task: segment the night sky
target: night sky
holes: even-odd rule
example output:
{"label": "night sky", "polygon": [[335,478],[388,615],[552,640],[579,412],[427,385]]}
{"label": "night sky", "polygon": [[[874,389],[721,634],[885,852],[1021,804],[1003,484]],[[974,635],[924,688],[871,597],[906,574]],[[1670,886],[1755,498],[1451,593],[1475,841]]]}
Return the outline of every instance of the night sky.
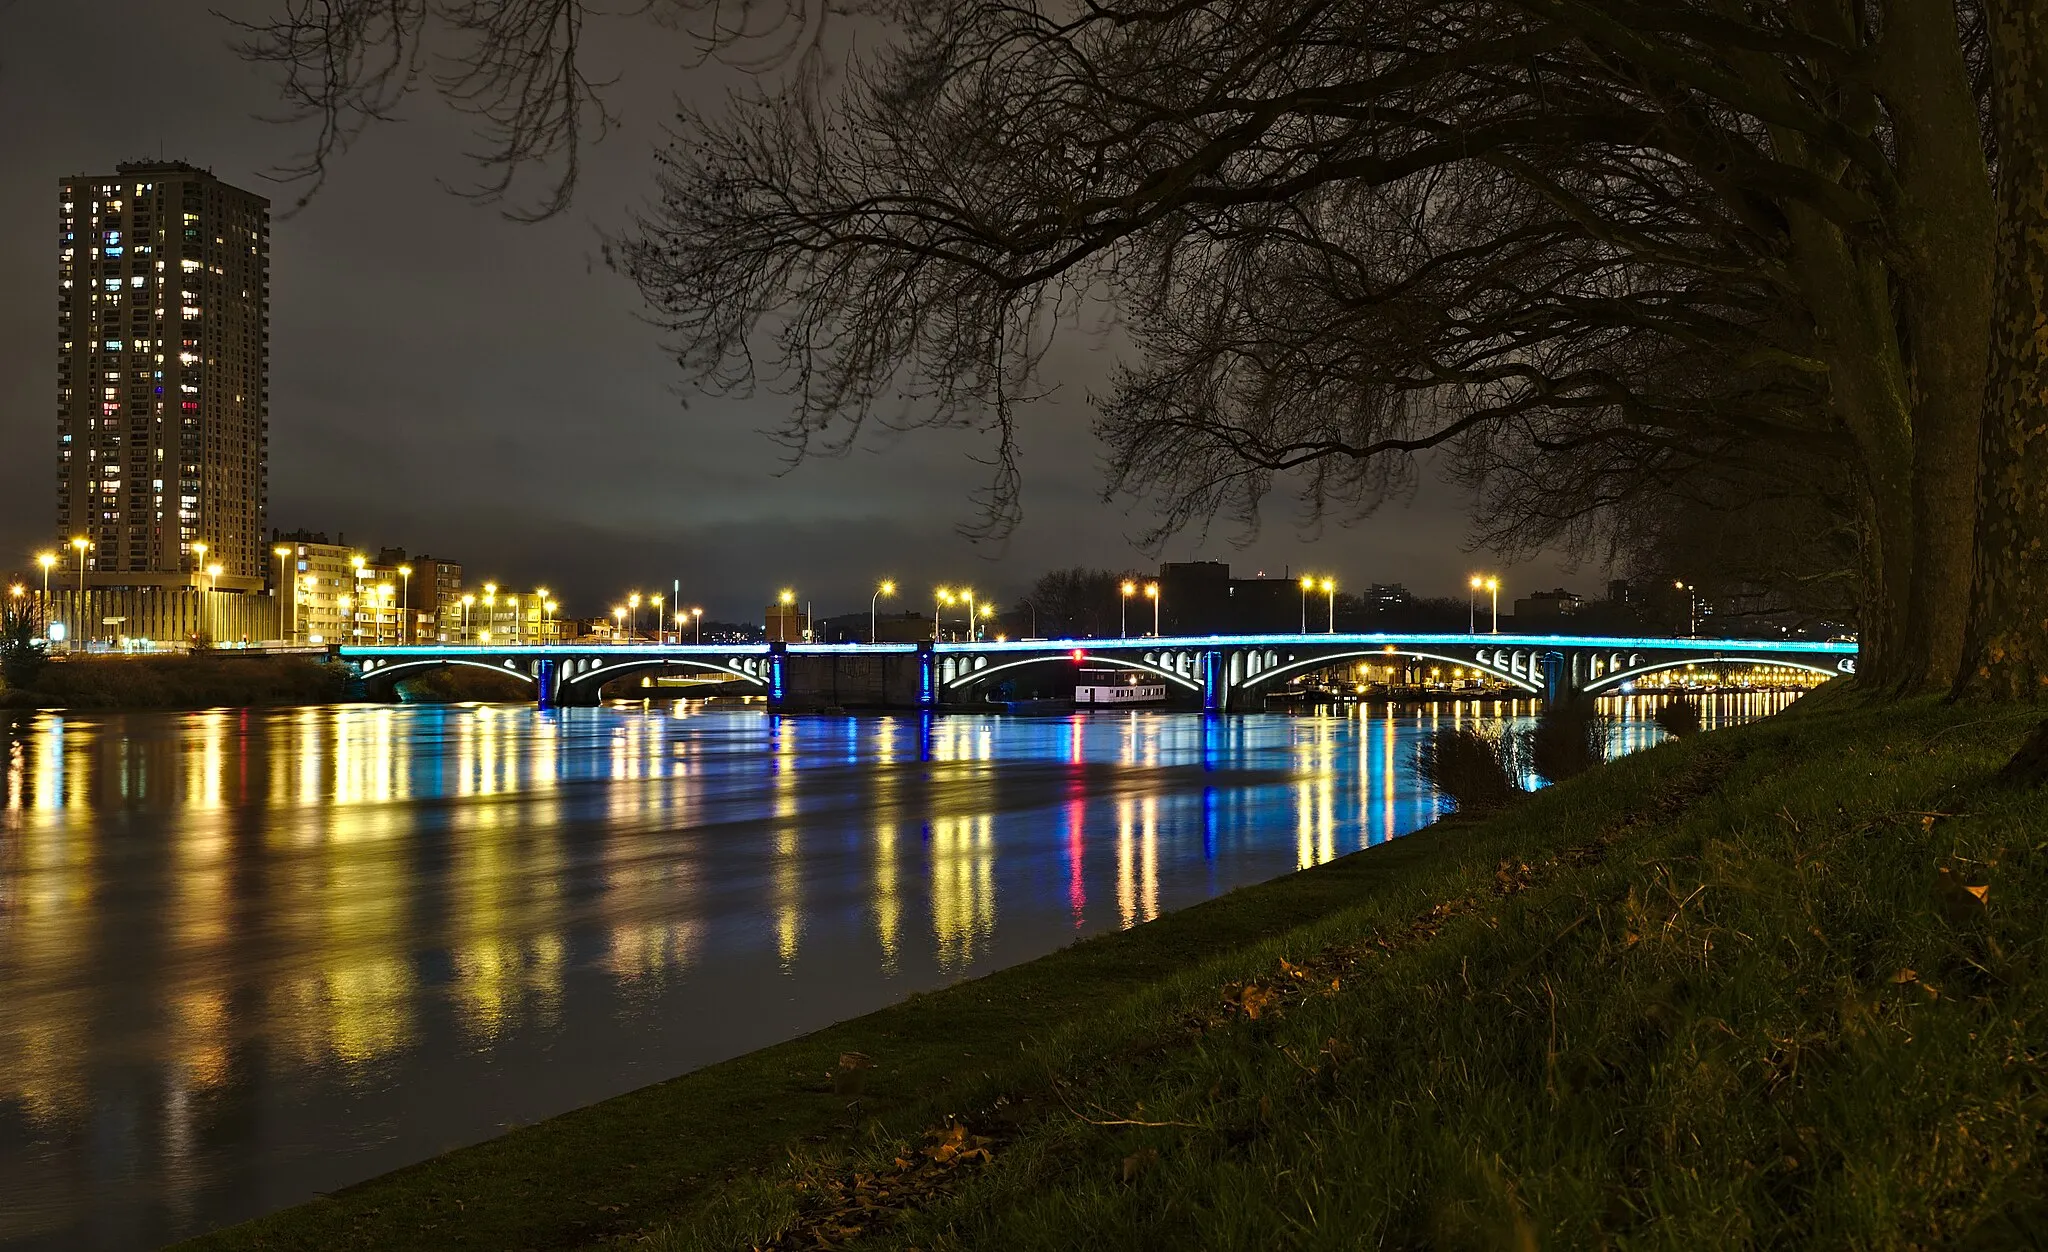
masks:
{"label": "night sky", "polygon": [[[196,1],[0,2],[0,388],[0,569],[18,568],[50,540],[54,512],[56,181],[65,174],[110,172],[120,160],[182,159],[273,199],[270,525],[342,533],[355,546],[398,545],[463,562],[469,581],[556,588],[570,613],[599,614],[628,587],[682,587],[714,617],[754,617],[779,586],[794,586],[823,612],[865,608],[872,579],[893,575],[919,603],[931,585],[967,583],[1009,599],[1045,568],[1068,564],[1147,567],[1154,561],[1129,542],[1145,521],[1099,499],[1101,450],[1090,433],[1087,393],[1107,377],[1118,346],[1076,331],[1063,335],[1046,368],[1059,391],[1024,414],[1025,522],[1005,545],[973,544],[955,534],[984,475],[971,435],[875,432],[849,457],[813,460],[784,473],[784,450],[765,435],[780,417],[774,395],[733,402],[686,391],[630,285],[599,262],[600,231],[615,230],[652,194],[652,157],[679,93],[715,98],[740,80],[727,70],[683,69],[685,46],[644,23],[605,32],[598,67],[624,76],[610,97],[625,125],[589,157],[577,202],[563,217],[520,225],[443,190],[468,178],[463,121],[420,94],[399,123],[376,128],[339,163],[325,190],[297,217],[282,216],[298,192],[262,177],[294,154],[304,135],[259,119],[277,107],[270,79],[231,53],[228,30]],[[1169,544],[1165,558],[1228,560],[1239,573],[1333,572],[1345,586],[1402,581],[1421,594],[1461,595],[1466,572],[1496,564],[1464,550],[1464,498],[1427,481],[1414,500],[1351,526],[1301,531],[1290,499],[1276,498],[1261,536],[1239,548],[1226,528]],[[1601,574],[1542,562],[1509,571],[1503,597],[1557,584],[1595,593]]]}

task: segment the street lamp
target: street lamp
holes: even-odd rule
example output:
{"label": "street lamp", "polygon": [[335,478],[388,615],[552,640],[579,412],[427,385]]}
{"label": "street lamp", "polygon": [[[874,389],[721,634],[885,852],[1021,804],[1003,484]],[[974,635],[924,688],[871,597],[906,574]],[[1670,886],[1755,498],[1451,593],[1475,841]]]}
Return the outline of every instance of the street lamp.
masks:
{"label": "street lamp", "polygon": [[35,559],[42,572],[42,590],[41,613],[46,638],[51,618],[49,584],[50,572],[57,560],[56,553],[46,551],[37,555]]}
{"label": "street lamp", "polygon": [[461,641],[466,644],[468,642],[469,634],[468,620],[470,609],[474,605],[476,597],[472,594],[466,594],[461,597],[460,602],[462,611],[461,618]]}
{"label": "street lamp", "polygon": [[1152,633],[1155,638],[1161,637],[1160,620],[1160,585],[1156,582],[1151,582],[1145,585],[1144,592],[1147,598],[1152,600],[1154,607],[1154,629]]}
{"label": "street lamp", "polygon": [[402,564],[397,568],[402,580],[401,610],[405,626],[403,642],[408,643],[414,642],[416,635],[416,623],[410,608],[409,582],[414,569],[408,564]]}
{"label": "street lamp", "polygon": [[203,573],[205,563],[204,559],[209,549],[209,545],[202,541],[195,541],[189,546],[194,556],[194,573]]}
{"label": "street lamp", "polygon": [[977,605],[975,596],[971,589],[963,589],[959,596],[968,606],[970,618],[969,622],[968,643],[976,642],[978,632],[977,621]]}
{"label": "street lamp", "polygon": [[523,627],[523,618],[517,593],[507,591],[505,598],[508,604],[511,621],[511,646],[518,646],[521,641],[521,634]]}
{"label": "street lamp", "polygon": [[653,610],[653,617],[657,633],[657,643],[662,644],[666,642],[661,611],[665,598],[657,592],[648,598]]}
{"label": "street lamp", "polygon": [[701,647],[701,621],[704,610],[700,607],[696,607],[691,610],[695,625],[695,643]]}
{"label": "street lamp", "polygon": [[552,640],[551,618],[556,606],[548,590],[544,587],[536,589],[534,595],[542,604],[543,616],[541,626],[541,642],[544,646]]}
{"label": "street lamp", "polygon": [[285,561],[291,560],[291,550],[282,543],[269,550],[276,559],[276,590],[285,590],[285,584],[291,584],[291,633],[284,636],[295,644],[299,640],[299,582],[285,567]]}
{"label": "street lamp", "polygon": [[1316,579],[1312,576],[1305,576],[1300,579],[1300,629],[1302,634],[1306,635],[1306,603],[1308,596],[1314,589],[1316,585]]}
{"label": "street lamp", "polygon": [[878,642],[878,621],[877,614],[879,598],[885,595],[893,596],[897,590],[894,582],[890,580],[885,580],[880,583],[871,599],[871,623],[870,640],[871,644]]}
{"label": "street lamp", "polygon": [[1120,586],[1120,638],[1128,638],[1127,621],[1127,611],[1130,598],[1137,592],[1136,584],[1130,580],[1124,580]]}
{"label": "street lamp", "polygon": [[1694,586],[1678,579],[1674,584],[1675,588],[1688,592],[1689,621],[1688,636],[1697,637],[1697,599]]}
{"label": "street lamp", "polygon": [[1499,578],[1490,576],[1486,579],[1485,586],[1490,595],[1492,620],[1491,625],[1491,633],[1498,634],[1498,594],[1500,583]]}
{"label": "street lamp", "polygon": [[615,606],[612,613],[615,619],[615,633],[616,641],[622,644],[624,643],[624,623],[627,611],[624,606]]}
{"label": "street lamp", "polygon": [[480,631],[480,641],[487,642],[490,630],[495,624],[495,609],[497,586],[496,582],[487,582],[484,586],[483,604],[485,609],[485,622]]}
{"label": "street lamp", "polygon": [[74,639],[78,636],[78,627],[83,625],[87,644],[91,642],[92,630],[90,620],[85,608],[86,554],[92,545],[90,540],[82,535],[71,539],[72,546],[77,550],[79,565],[79,589],[76,611],[79,621],[73,624],[72,635]]}
{"label": "street lamp", "polygon": [[1484,588],[1485,581],[1482,576],[1475,574],[1470,577],[1468,587],[1468,634],[1476,634],[1476,595],[1478,591]]}
{"label": "street lamp", "polygon": [[359,635],[359,629],[355,624],[354,619],[350,612],[353,599],[349,594],[342,594],[337,597],[337,606],[347,626],[348,638],[352,639]]}
{"label": "street lamp", "polygon": [[1329,608],[1329,621],[1327,633],[1334,634],[1334,602],[1336,586],[1334,579],[1326,577],[1321,580],[1321,590],[1328,596]]}
{"label": "street lamp", "polygon": [[[382,645],[382,617],[390,612],[390,602],[396,591],[389,583],[382,583],[377,588],[378,604],[373,616],[375,643]],[[394,630],[394,641],[398,632]]]}
{"label": "street lamp", "polygon": [[942,606],[954,603],[954,597],[949,588],[939,587],[935,593],[934,636],[934,643],[941,642]]}
{"label": "street lamp", "polygon": [[626,603],[631,613],[631,623],[628,633],[629,640],[637,636],[638,622],[638,611],[642,602],[642,596],[637,592],[631,592]]}

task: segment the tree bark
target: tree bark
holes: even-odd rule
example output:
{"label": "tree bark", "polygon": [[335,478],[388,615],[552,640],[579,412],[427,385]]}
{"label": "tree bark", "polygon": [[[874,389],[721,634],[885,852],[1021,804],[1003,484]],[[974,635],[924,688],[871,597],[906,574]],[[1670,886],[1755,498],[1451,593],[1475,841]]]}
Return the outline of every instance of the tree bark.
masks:
{"label": "tree bark", "polygon": [[1912,431],[1912,565],[1893,689],[1906,693],[1943,690],[1952,682],[1962,658],[1970,603],[1980,439],[1992,297],[1996,218],[1993,191],[1978,134],[1979,116],[1952,0],[1892,0],[1886,7],[1879,62],[1879,90],[1895,126],[1900,197],[1890,226],[1898,253],[1898,329],[1903,342]]}
{"label": "tree bark", "polygon": [[1985,412],[1983,416],[1972,616],[1963,664],[1956,680],[1957,694],[1999,701],[2038,701],[2048,692],[2048,0],[1990,0],[1993,123],[1998,144],[1997,267]]}

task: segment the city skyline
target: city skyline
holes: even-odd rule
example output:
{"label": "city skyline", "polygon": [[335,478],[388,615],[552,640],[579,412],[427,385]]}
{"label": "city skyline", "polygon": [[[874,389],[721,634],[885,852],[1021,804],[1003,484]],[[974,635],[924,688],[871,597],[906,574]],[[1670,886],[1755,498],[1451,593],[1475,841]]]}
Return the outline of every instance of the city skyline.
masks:
{"label": "city skyline", "polygon": [[[1155,557],[1127,542],[1146,520],[1100,501],[1099,448],[1089,430],[1088,392],[1106,378],[1114,342],[1064,335],[1047,367],[1058,392],[1034,407],[1024,440],[1025,521],[1008,545],[976,547],[957,535],[985,473],[978,439],[958,432],[872,437],[848,457],[810,461],[785,474],[781,448],[762,433],[780,417],[778,396],[733,401],[676,392],[676,376],[630,285],[604,269],[599,235],[647,197],[648,156],[668,115],[662,72],[628,74],[624,131],[590,159],[577,212],[542,225],[519,225],[446,193],[436,180],[456,169],[464,135],[432,109],[359,145],[309,207],[294,216],[283,192],[273,233],[271,528],[344,532],[369,549],[393,543],[453,554],[476,577],[553,585],[582,612],[602,612],[628,586],[684,581],[720,616],[752,615],[784,583],[851,604],[882,576],[910,585],[971,582],[1014,593],[1047,567],[1148,567],[1159,560],[1222,559],[1247,572],[1334,571],[1348,583],[1403,582],[1426,594],[1456,595],[1471,567],[1502,563],[1463,551],[1463,495],[1424,479],[1409,509],[1389,509],[1357,526],[1297,532],[1283,503],[1241,550],[1220,529],[1203,543],[1184,535]],[[117,4],[96,16],[22,7],[0,13],[10,46],[38,51],[0,67],[0,104],[46,123],[0,137],[0,165],[18,174],[0,189],[0,226],[18,243],[0,251],[0,326],[0,440],[24,452],[0,467],[0,565],[22,568],[50,541],[49,441],[57,384],[50,362],[49,188],[59,176],[162,151],[239,185],[275,192],[262,173],[288,159],[303,135],[256,120],[274,101],[268,79],[233,56],[219,22],[176,19],[148,6]],[[52,112],[42,104],[91,62],[123,86]],[[1541,559],[1513,577],[1519,586],[1598,585],[1603,575]],[[621,65],[659,68],[670,49],[619,48]],[[128,96],[162,102],[141,124]],[[706,70],[702,89],[721,92],[731,81]]]}

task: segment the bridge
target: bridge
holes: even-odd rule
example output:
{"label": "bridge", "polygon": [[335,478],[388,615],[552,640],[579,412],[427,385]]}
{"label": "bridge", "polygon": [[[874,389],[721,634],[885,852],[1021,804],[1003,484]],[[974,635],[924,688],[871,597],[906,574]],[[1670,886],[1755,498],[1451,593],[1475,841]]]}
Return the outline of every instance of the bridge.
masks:
{"label": "bridge", "polygon": [[771,709],[796,711],[832,707],[906,710],[985,706],[995,685],[1054,667],[1111,666],[1159,680],[1178,704],[1219,713],[1260,708],[1266,692],[1296,675],[1340,663],[1463,667],[1545,699],[1613,691],[1634,680],[1689,665],[1729,663],[1776,667],[1834,676],[1854,673],[1856,645],[1848,642],[1501,634],[1292,634],[878,644],[621,644],[341,646],[338,654],[372,695],[392,696],[397,683],[441,666],[472,666],[527,681],[541,705],[595,706],[606,684],[664,673],[687,673],[766,696]]}

